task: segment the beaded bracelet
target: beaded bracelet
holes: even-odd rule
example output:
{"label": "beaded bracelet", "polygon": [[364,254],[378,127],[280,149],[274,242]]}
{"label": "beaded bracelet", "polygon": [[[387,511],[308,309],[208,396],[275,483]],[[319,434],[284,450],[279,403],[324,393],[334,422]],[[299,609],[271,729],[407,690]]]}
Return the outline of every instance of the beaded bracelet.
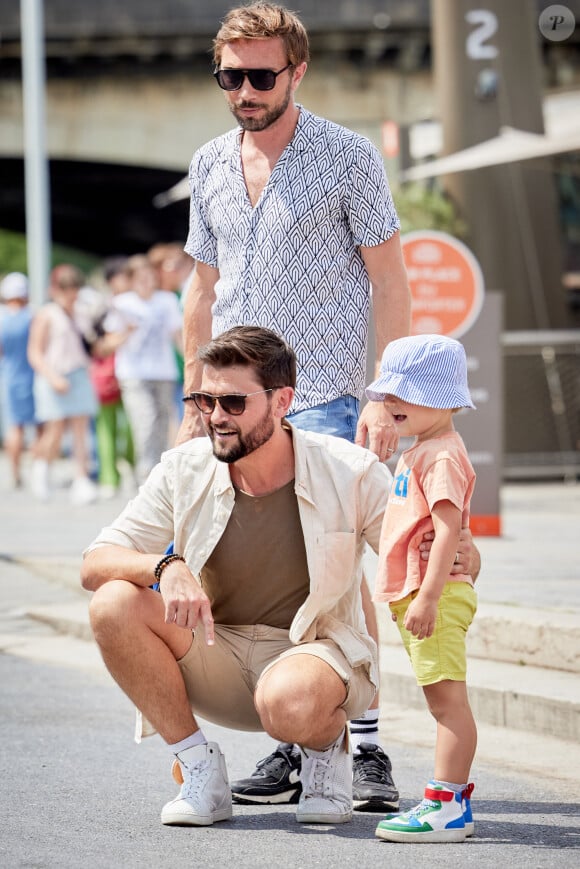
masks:
{"label": "beaded bracelet", "polygon": [[161,558],[157,564],[154,569],[154,576],[158,583],[159,582],[163,571],[171,562],[176,561],[180,561],[185,562],[185,558],[177,553],[171,553]]}

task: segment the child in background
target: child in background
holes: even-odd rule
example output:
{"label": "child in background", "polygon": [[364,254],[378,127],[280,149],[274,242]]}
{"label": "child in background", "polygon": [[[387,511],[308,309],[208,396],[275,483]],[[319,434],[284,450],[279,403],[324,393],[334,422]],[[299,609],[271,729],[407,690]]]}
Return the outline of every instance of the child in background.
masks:
{"label": "child in background", "polygon": [[[158,289],[176,294],[182,313],[185,294],[195,266],[194,260],[184,251],[182,243],[176,242],[156,243],[148,250],[147,257],[155,271]],[[174,398],[175,424],[174,429],[170,430],[170,441],[174,440],[183,418],[184,406],[183,402],[184,386],[184,360],[182,351],[174,346],[175,357],[178,371],[178,378],[175,384]]]}
{"label": "child in background", "polygon": [[[477,738],[476,727],[467,696],[465,636],[477,608],[472,576],[452,573],[461,527],[467,527],[475,474],[460,436],[454,429],[452,415],[463,407],[474,407],[468,390],[466,357],[461,343],[441,335],[419,335],[390,342],[382,358],[380,376],[365,391],[370,400],[383,401],[393,418],[400,437],[415,436],[415,443],[399,457],[381,533],[378,568],[374,600],[388,602],[429,709],[437,723],[434,778],[427,785],[422,802],[410,811],[389,815],[376,828],[377,837],[396,842],[460,842],[473,832],[470,797],[474,785],[468,784]],[[420,560],[418,544],[427,530],[436,532],[428,563]]]}
{"label": "child in background", "polygon": [[159,461],[162,452],[168,449],[175,389],[178,373],[173,347],[182,350],[182,314],[176,294],[157,290],[156,275],[146,256],[137,255],[129,258],[127,265],[131,286],[129,291],[118,294],[113,297],[111,310],[104,323],[106,332],[130,332],[129,338],[117,348],[115,355],[115,371],[121,390],[123,403],[132,433],[135,453],[137,482],[143,483],[152,469]]}

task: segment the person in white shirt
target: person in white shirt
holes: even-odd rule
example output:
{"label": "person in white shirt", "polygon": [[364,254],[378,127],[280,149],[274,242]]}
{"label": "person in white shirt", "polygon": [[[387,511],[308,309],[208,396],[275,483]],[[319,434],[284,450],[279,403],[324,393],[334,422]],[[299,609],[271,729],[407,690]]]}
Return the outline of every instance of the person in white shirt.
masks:
{"label": "person in white shirt", "polygon": [[168,446],[170,423],[172,419],[175,384],[179,377],[174,348],[182,350],[182,314],[177,297],[173,294],[157,289],[154,269],[144,254],[128,258],[127,267],[131,282],[131,289],[113,297],[111,313],[105,321],[105,329],[110,332],[122,332],[130,328],[130,335],[115,353],[115,373],[121,389],[123,403],[130,425],[134,444],[137,482],[142,483],[159,460],[161,454]]}

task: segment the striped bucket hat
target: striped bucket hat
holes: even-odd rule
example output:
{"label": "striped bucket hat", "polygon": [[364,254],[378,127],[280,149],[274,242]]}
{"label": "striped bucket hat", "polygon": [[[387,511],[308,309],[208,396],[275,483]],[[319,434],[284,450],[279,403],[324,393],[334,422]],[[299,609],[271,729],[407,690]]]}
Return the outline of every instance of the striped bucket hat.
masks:
{"label": "striped bucket hat", "polygon": [[465,351],[461,343],[449,337],[433,334],[425,334],[393,340],[386,348],[382,358],[379,377],[366,388],[366,396],[373,401],[382,401],[387,393],[407,402],[426,407],[442,409],[452,409],[466,407],[475,408],[470,395],[467,380],[467,367]]}

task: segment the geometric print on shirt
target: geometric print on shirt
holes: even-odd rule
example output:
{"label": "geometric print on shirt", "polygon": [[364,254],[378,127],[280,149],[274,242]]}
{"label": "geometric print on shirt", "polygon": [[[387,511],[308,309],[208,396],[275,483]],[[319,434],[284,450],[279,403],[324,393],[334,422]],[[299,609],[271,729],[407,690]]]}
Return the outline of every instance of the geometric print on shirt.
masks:
{"label": "geometric print on shirt", "polygon": [[291,412],[325,403],[348,393],[360,399],[365,384],[370,292],[370,284],[358,246],[375,246],[388,239],[400,228],[381,157],[372,142],[352,131],[314,115],[301,107],[294,137],[282,153],[255,208],[250,203],[241,166],[239,127],[206,144],[195,153],[190,168],[191,201],[189,233],[185,249],[192,257],[219,269],[220,277],[216,285],[216,301],[212,310],[212,332],[214,336],[238,324],[257,324],[271,329],[283,336],[296,352],[298,367],[296,396]]}

